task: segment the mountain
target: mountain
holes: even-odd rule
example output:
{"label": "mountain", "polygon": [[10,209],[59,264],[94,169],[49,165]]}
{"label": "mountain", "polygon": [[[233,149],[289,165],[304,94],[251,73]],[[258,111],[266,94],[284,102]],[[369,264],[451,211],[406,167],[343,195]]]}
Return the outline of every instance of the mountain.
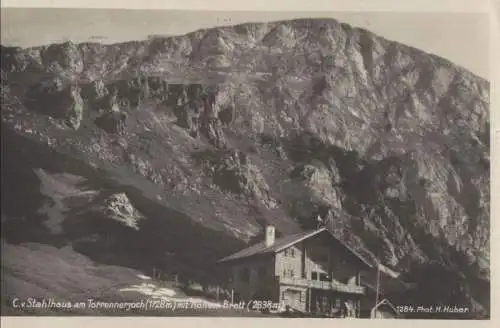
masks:
{"label": "mountain", "polygon": [[[464,277],[474,294],[479,284],[489,284],[490,161],[489,154],[489,82],[444,59],[330,19],[301,19],[266,23],[253,23],[201,30],[183,36],[159,37],[110,45],[69,42],[25,49],[2,47],[2,211],[3,239],[9,244],[36,243],[71,248],[97,262],[148,271],[152,266],[179,273],[198,281],[210,281],[215,261],[260,237],[266,224],[274,224],[281,235],[315,227],[317,215],[328,218],[329,227],[336,235],[373,262],[378,259],[386,266],[409,275],[417,265],[436,262]],[[488,309],[489,293],[470,296]]]}

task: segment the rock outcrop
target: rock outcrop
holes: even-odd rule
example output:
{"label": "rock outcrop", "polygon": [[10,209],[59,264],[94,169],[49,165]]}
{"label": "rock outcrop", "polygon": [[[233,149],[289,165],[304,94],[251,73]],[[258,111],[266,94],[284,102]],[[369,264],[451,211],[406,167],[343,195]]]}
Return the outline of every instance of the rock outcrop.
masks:
{"label": "rock outcrop", "polygon": [[124,225],[133,229],[137,230],[139,229],[140,221],[145,218],[141,213],[136,210],[130,201],[125,193],[120,193],[116,194],[113,194],[109,196],[102,200],[101,204],[95,205],[95,211],[102,213],[105,217],[119,222]]}
{"label": "rock outcrop", "polygon": [[25,98],[25,106],[32,110],[64,121],[73,129],[78,130],[84,114],[84,102],[80,94],[81,90],[79,86],[75,84],[66,84],[64,80],[59,77],[53,77],[40,81],[39,85],[35,85],[28,89]]}

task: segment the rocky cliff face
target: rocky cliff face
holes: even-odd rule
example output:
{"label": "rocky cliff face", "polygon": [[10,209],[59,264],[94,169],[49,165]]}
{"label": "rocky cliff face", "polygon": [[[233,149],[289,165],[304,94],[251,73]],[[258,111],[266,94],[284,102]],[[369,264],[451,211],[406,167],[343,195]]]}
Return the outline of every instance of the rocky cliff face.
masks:
{"label": "rocky cliff face", "polygon": [[[29,49],[2,48],[2,79],[3,181],[2,185],[3,223],[8,229],[6,239],[69,243],[101,260],[136,266],[147,261],[165,263],[165,253],[175,254],[169,264],[196,271],[232,251],[262,232],[265,223],[273,223],[281,233],[291,233],[314,225],[317,214],[330,218],[329,226],[337,235],[373,261],[376,257],[395,270],[406,271],[416,263],[435,260],[474,279],[489,279],[489,83],[446,60],[331,20],[297,20],[200,30],[187,35],[111,45],[68,43]],[[78,196],[67,194],[76,184],[65,178],[58,182],[57,193],[43,193],[44,181],[59,174],[80,177]],[[98,216],[110,217],[110,225],[101,225],[94,213],[105,206]],[[46,228],[58,216],[60,229]],[[33,169],[43,169],[46,178],[41,178]],[[94,198],[80,195],[91,192],[99,195]]]}

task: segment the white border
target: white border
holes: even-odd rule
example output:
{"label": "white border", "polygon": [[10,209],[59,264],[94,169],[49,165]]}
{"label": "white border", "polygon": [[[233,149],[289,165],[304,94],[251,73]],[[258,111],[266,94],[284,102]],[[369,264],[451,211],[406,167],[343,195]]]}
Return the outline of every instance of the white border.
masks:
{"label": "white border", "polygon": [[486,0],[408,0],[306,0],[254,0],[250,1],[222,0],[128,0],[115,1],[109,0],[2,0],[2,7],[39,7],[62,8],[104,8],[137,9],[166,9],[187,10],[250,11],[369,11],[428,12],[481,12],[485,13],[490,11],[491,2]]}
{"label": "white border", "polygon": [[500,85],[494,81],[500,76],[500,62],[493,60],[500,57],[500,27],[498,23],[500,12],[500,2],[483,0],[326,0],[255,0],[251,1],[221,0],[179,0],[175,1],[147,0],[106,0],[65,0],[1,0],[2,7],[96,8],[151,9],[240,11],[352,11],[444,12],[490,13],[491,22],[490,37],[491,90],[491,175],[491,274],[492,320],[481,321],[398,320],[389,322],[384,320],[343,320],[334,322],[322,319],[206,318],[125,318],[93,317],[75,318],[41,317],[37,318],[29,317],[1,317],[1,327],[89,327],[104,327],[119,326],[123,328],[142,326],[175,327],[231,327],[235,325],[239,327],[272,326],[276,328],[282,325],[287,328],[308,326],[310,328],[340,326],[344,327],[369,325],[374,328],[392,326],[428,327],[446,325],[455,327],[499,327],[498,310],[500,286],[496,278],[500,276],[496,248],[500,235],[495,218],[499,206],[493,199],[498,194],[496,165],[497,159],[496,143],[500,135],[495,113],[500,106],[499,92]]}

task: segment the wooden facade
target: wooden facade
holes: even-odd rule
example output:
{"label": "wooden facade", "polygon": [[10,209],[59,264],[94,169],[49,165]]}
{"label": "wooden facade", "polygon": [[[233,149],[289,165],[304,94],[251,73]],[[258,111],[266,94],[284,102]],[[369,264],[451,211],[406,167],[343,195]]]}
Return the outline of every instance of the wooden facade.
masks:
{"label": "wooden facade", "polygon": [[322,228],[314,231],[274,240],[274,236],[270,236],[268,241],[269,230],[266,234],[266,241],[239,252],[222,260],[229,275],[229,286],[234,292],[236,301],[264,300],[282,304],[298,311],[336,316],[359,316],[360,301],[365,294],[365,287],[360,285],[360,275],[362,271],[371,269],[371,265],[333,236],[326,229]]}

